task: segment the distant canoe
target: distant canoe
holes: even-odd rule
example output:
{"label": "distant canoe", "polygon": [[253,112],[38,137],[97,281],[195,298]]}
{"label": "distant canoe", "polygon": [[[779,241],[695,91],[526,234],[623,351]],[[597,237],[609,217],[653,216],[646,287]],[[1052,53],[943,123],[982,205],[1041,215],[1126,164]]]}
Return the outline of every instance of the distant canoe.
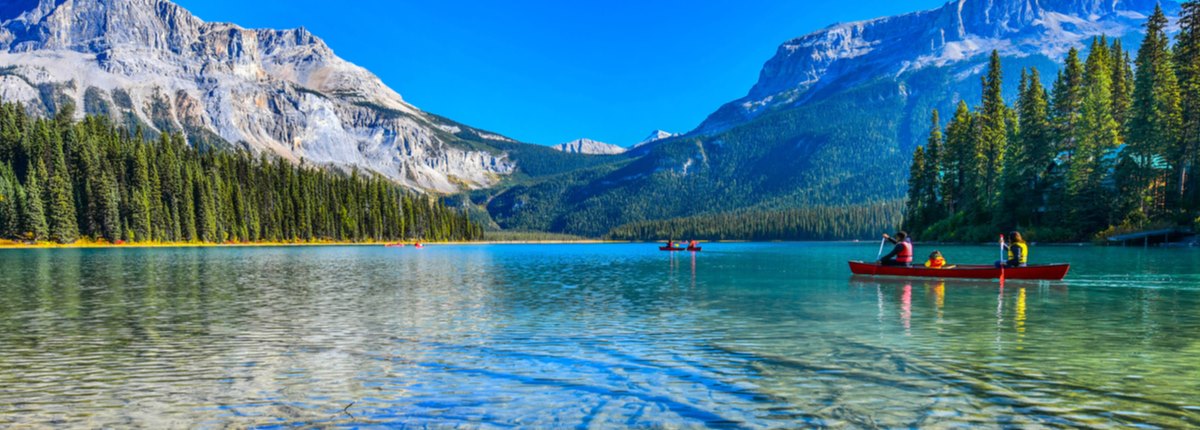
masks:
{"label": "distant canoe", "polygon": [[1015,268],[1007,267],[1001,269],[993,266],[977,265],[958,265],[948,269],[934,269],[922,267],[910,267],[888,266],[851,260],[849,263],[852,274],[862,275],[931,278],[964,279],[998,279],[1003,278],[1013,280],[1063,280],[1069,271],[1069,264],[1059,264],[1033,265]]}
{"label": "distant canoe", "polygon": [[659,249],[661,251],[665,251],[678,252],[685,251],[698,252],[703,249],[700,247],[672,247],[660,246]]}
{"label": "distant canoe", "polygon": [[402,243],[388,243],[390,244],[385,244],[385,247],[394,248],[404,247],[406,245]]}

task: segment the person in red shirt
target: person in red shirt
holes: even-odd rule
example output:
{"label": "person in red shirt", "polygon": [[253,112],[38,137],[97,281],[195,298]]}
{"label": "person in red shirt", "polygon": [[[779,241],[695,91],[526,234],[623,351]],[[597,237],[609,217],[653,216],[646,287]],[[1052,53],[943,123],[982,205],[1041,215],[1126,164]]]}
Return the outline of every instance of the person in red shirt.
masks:
{"label": "person in red shirt", "polygon": [[911,240],[906,232],[900,230],[894,238],[885,233],[882,237],[895,245],[894,249],[888,254],[881,258],[878,263],[885,266],[902,266],[907,267],[912,265],[914,253]]}

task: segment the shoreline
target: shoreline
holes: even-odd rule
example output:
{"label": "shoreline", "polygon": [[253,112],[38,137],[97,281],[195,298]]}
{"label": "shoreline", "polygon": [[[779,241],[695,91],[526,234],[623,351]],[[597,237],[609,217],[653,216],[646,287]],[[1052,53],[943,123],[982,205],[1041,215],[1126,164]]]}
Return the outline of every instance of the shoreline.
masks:
{"label": "shoreline", "polygon": [[[343,246],[383,246],[396,243],[403,243],[405,248],[413,246],[414,241],[392,242],[265,242],[231,243],[182,242],[142,243],[134,243],[116,244],[104,242],[79,242],[68,244],[61,244],[52,242],[24,243],[13,241],[0,241],[0,250],[63,249],[121,249],[152,248],[222,248],[253,247],[320,247]],[[633,243],[626,241],[598,240],[557,240],[483,241],[464,241],[422,242],[422,246],[473,245],[536,244],[598,244]]]}
{"label": "shoreline", "polygon": [[[41,242],[34,244],[5,240],[0,240],[0,250],[63,249],[182,248],[226,248],[249,247],[287,247],[380,246],[397,243],[403,243],[405,247],[411,247],[415,241],[389,242],[274,242],[226,243],[182,242],[113,244],[105,242],[82,241],[70,244],[61,244],[50,242]],[[464,245],[469,246],[492,245],[586,245],[609,244],[655,244],[663,241],[645,241],[590,239],[571,240],[557,239],[555,240],[496,240],[423,242],[423,246],[441,246]],[[873,241],[859,240],[810,241],[784,241],[718,240],[716,241],[699,241],[706,244],[736,243],[869,243]],[[1032,245],[1055,247],[1100,247],[1108,245],[1083,242],[1052,242],[1036,243]],[[915,242],[919,246],[992,246],[996,243],[926,242]]]}

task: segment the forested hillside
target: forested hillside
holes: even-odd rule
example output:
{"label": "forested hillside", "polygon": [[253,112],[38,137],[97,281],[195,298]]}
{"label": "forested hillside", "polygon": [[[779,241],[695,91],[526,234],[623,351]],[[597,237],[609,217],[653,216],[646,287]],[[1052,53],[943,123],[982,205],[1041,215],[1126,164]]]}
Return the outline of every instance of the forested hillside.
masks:
{"label": "forested hillside", "polygon": [[1037,240],[1079,240],[1153,226],[1193,226],[1200,211],[1200,176],[1194,171],[1200,164],[1200,0],[1184,3],[1174,45],[1167,34],[1169,21],[1159,8],[1146,22],[1146,36],[1132,61],[1120,44],[1094,38],[1085,59],[1074,48],[1068,55],[1048,92],[1036,68],[1022,72],[1018,99],[1014,105],[1006,105],[999,88],[1003,77],[999,57],[994,54],[983,87],[982,105],[972,110],[962,102],[943,130],[936,112],[927,145],[917,148],[913,156],[906,223],[922,240],[987,240],[999,232],[1018,228]]}
{"label": "forested hillside", "polygon": [[353,173],[343,174],[313,166],[295,165],[279,158],[255,158],[245,152],[200,150],[188,146],[180,135],[162,134],[158,140],[145,141],[139,133],[116,127],[105,117],[90,116],[80,122],[72,121],[72,107],[62,108],[54,118],[33,118],[19,104],[0,104],[0,239],[71,243],[83,238],[112,242],[153,242],[365,241],[416,238],[435,240],[465,240],[481,238],[482,229],[459,213],[425,197],[413,194],[384,178]]}
{"label": "forested hillside", "polygon": [[615,228],[608,236],[617,240],[817,240],[833,240],[853,238],[875,238],[880,232],[894,230],[902,218],[903,202],[896,200],[891,202],[857,206],[798,208],[782,210],[747,210],[663,220],[637,222]]}

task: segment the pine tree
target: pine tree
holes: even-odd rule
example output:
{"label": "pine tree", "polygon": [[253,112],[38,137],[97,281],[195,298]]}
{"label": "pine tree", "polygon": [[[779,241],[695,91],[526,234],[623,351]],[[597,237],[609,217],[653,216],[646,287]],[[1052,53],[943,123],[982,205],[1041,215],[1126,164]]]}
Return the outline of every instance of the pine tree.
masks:
{"label": "pine tree", "polygon": [[0,162],[0,238],[19,238],[20,214],[23,192],[13,170],[7,162]]}
{"label": "pine tree", "polygon": [[943,148],[943,135],[941,129],[939,112],[935,109],[931,112],[931,130],[925,146],[925,168],[922,173],[924,184],[921,193],[924,200],[922,205],[924,212],[922,222],[927,223],[921,227],[928,227],[928,224],[940,219],[944,216],[940,200],[942,193]]}
{"label": "pine tree", "polygon": [[130,217],[128,224],[131,234],[128,240],[144,242],[152,240],[152,227],[151,192],[149,168],[145,146],[140,145],[132,152],[131,186],[129,207]]}
{"label": "pine tree", "polygon": [[1012,221],[1014,225],[1027,225],[1039,222],[1037,215],[1046,202],[1046,195],[1051,185],[1052,175],[1057,154],[1053,144],[1055,131],[1051,122],[1047,95],[1040,78],[1040,72],[1035,68],[1030,70],[1027,82],[1020,94],[1017,108],[1021,126],[1017,145],[1021,148],[1018,171],[1013,174],[1012,192],[1020,196]]}
{"label": "pine tree", "polygon": [[999,53],[993,50],[983,84],[983,105],[979,118],[980,140],[980,152],[983,184],[980,188],[982,199],[979,203],[981,209],[989,210],[995,207],[1000,189],[1000,180],[1003,174],[1004,158],[1007,146],[1008,130],[1007,124],[1008,109],[1002,97],[1002,73]]}
{"label": "pine tree", "polygon": [[977,144],[976,134],[974,128],[974,116],[970,111],[965,101],[960,101],[953,117],[946,128],[946,156],[944,164],[946,172],[946,180],[943,186],[943,199],[946,205],[947,213],[952,214],[971,209],[971,196],[976,195],[977,191]]}
{"label": "pine tree", "polygon": [[1125,139],[1126,126],[1128,122],[1132,99],[1133,72],[1128,53],[1124,50],[1120,39],[1115,39],[1111,49],[1112,70],[1110,75],[1112,80],[1112,109],[1113,117],[1121,127],[1122,143]]}
{"label": "pine tree", "polygon": [[45,214],[45,208],[42,197],[43,190],[40,183],[42,174],[46,169],[43,162],[38,158],[36,167],[27,167],[27,178],[24,186],[26,195],[24,212],[22,217],[23,221],[24,238],[35,241],[47,239],[47,229],[48,231]]}
{"label": "pine tree", "polygon": [[[1178,144],[1172,155],[1176,159],[1174,164],[1180,166],[1179,173],[1183,176],[1200,168],[1200,1],[1192,0],[1183,3],[1179,21],[1180,31],[1177,36],[1174,65],[1180,92],[1180,132],[1178,138]],[[1185,210],[1194,211],[1200,208],[1200,178],[1193,172],[1189,177],[1180,178],[1177,183],[1178,191],[1183,197],[1182,205]]]}
{"label": "pine tree", "polygon": [[[1046,178],[1045,185],[1047,201],[1062,202],[1068,201],[1068,188],[1066,175],[1069,170],[1076,144],[1075,140],[1078,135],[1077,126],[1080,120],[1082,108],[1084,69],[1079,57],[1079,49],[1071,48],[1055,82],[1051,93],[1050,116],[1054,129],[1052,151],[1055,156],[1053,166]],[[1063,205],[1054,205],[1049,207],[1045,215],[1048,219],[1063,222],[1068,221],[1067,208]]]}
{"label": "pine tree", "polygon": [[1103,183],[1111,167],[1111,154],[1119,145],[1118,125],[1112,115],[1111,68],[1105,42],[1098,39],[1093,42],[1092,50],[1086,63],[1084,95],[1071,164],[1068,173],[1068,194],[1071,204],[1071,222],[1085,231],[1097,231],[1109,225],[1111,204],[1109,196],[1113,193],[1103,189]]}
{"label": "pine tree", "polygon": [[1161,186],[1151,187],[1156,181],[1169,181],[1169,173],[1161,172],[1160,163],[1166,163],[1165,155],[1177,142],[1180,119],[1179,91],[1165,31],[1168,21],[1159,6],[1146,23],[1146,36],[1137,54],[1135,78],[1127,145],[1121,161],[1122,199],[1132,213],[1125,214],[1127,219],[1138,220],[1156,217],[1167,213],[1167,193]]}
{"label": "pine tree", "polygon": [[906,215],[905,228],[911,231],[915,231],[919,228],[924,228],[925,217],[923,204],[925,200],[923,193],[927,187],[925,182],[926,178],[924,173],[926,168],[924,152],[923,147],[918,146],[914,151],[910,171],[909,189],[906,209],[905,213]]}
{"label": "pine tree", "polygon": [[50,203],[48,215],[50,239],[62,243],[72,243],[79,239],[78,220],[76,214],[74,193],[61,142],[56,140],[52,145],[54,149],[54,166],[49,188]]}
{"label": "pine tree", "polygon": [[101,174],[98,180],[94,182],[96,186],[96,197],[98,204],[100,230],[98,234],[109,241],[114,243],[121,238],[122,229],[120,215],[120,191],[116,180],[111,173],[105,172]]}

